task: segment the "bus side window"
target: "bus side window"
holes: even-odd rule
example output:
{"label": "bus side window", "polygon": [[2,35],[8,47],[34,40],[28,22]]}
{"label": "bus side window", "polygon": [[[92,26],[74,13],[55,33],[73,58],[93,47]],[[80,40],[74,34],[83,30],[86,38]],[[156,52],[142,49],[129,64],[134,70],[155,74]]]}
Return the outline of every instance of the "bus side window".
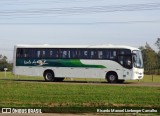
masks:
{"label": "bus side window", "polygon": [[23,49],[23,56],[24,58],[28,58],[29,56],[29,49]]}
{"label": "bus side window", "polygon": [[74,59],[75,57],[75,50],[74,49],[70,49],[69,52],[69,58]]}
{"label": "bus side window", "polygon": [[90,58],[93,59],[95,58],[95,54],[94,51],[90,51]]}
{"label": "bus side window", "polygon": [[89,50],[88,51],[88,58],[91,59],[97,59],[98,55],[97,57],[97,53],[96,49],[91,49]]}
{"label": "bus side window", "polygon": [[68,50],[68,58],[71,58],[71,52],[72,51]]}
{"label": "bus side window", "polygon": [[84,58],[87,59],[88,57],[88,52],[89,51],[85,50],[83,56],[84,54]]}
{"label": "bus side window", "polygon": [[70,57],[70,53],[68,49],[62,49],[61,48],[60,53],[61,58],[66,59]]}
{"label": "bus side window", "polygon": [[17,53],[16,57],[19,58],[23,57],[23,48],[19,48],[17,49]]}
{"label": "bus side window", "polygon": [[48,49],[37,49],[36,52],[36,57],[39,58],[46,58],[47,56],[46,52],[47,54],[46,50]]}
{"label": "bus side window", "polygon": [[32,48],[31,58],[32,57],[33,58],[37,58],[37,49],[36,48]]}
{"label": "bus side window", "polygon": [[126,68],[127,68],[131,69],[132,67],[132,61],[131,52],[128,50],[122,49],[120,50],[119,51],[118,62],[123,66]]}
{"label": "bus side window", "polygon": [[55,58],[60,58],[60,54],[61,50],[59,49],[55,49]]}
{"label": "bus side window", "polygon": [[109,50],[105,49],[104,52],[103,58],[105,59],[109,59],[110,54],[109,56]]}
{"label": "bus side window", "polygon": [[75,59],[79,59],[80,57],[80,53],[79,49],[73,49],[71,54],[71,58]]}
{"label": "bus side window", "polygon": [[41,51],[39,50],[37,50],[37,58],[40,58],[41,54]]}
{"label": "bus side window", "polygon": [[49,58],[56,58],[56,49],[50,49],[49,52]]}
{"label": "bus side window", "polygon": [[110,55],[109,59],[114,60],[116,59],[117,55],[117,51],[115,50],[109,50],[109,55]]}
{"label": "bus side window", "polygon": [[50,50],[49,55],[51,58],[53,56],[53,52],[54,51]]}
{"label": "bus side window", "polygon": [[125,52],[123,50],[119,50],[118,62],[122,65],[124,66],[124,56]]}
{"label": "bus side window", "polygon": [[124,56],[119,56],[118,58],[118,62],[122,65],[124,65]]}
{"label": "bus side window", "polygon": [[98,59],[102,59],[103,57],[103,51],[98,51]]}
{"label": "bus side window", "polygon": [[76,58],[80,59],[81,57],[81,53],[80,49],[77,49],[76,52]]}
{"label": "bus side window", "polygon": [[126,62],[125,61],[125,66],[128,68],[132,68],[132,57],[130,56],[126,56],[125,60]]}
{"label": "bus side window", "polygon": [[62,58],[67,58],[68,54],[67,55],[67,50],[63,50],[62,53]]}
{"label": "bus side window", "polygon": [[45,48],[43,51],[42,49],[42,56],[40,57],[45,58],[46,54]]}
{"label": "bus side window", "polygon": [[85,49],[79,49],[78,53],[79,55],[79,57],[77,58],[84,59],[88,59],[88,51]]}

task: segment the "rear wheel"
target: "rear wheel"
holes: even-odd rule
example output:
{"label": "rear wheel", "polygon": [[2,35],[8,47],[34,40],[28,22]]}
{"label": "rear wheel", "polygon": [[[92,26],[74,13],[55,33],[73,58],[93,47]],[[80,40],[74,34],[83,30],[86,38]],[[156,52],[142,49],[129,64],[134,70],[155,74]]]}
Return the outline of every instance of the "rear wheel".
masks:
{"label": "rear wheel", "polygon": [[110,83],[117,83],[118,82],[118,78],[116,74],[115,73],[111,73],[107,75],[107,81]]}
{"label": "rear wheel", "polygon": [[49,82],[53,82],[56,81],[54,75],[55,74],[51,71],[47,71],[44,73],[44,77],[45,81]]}

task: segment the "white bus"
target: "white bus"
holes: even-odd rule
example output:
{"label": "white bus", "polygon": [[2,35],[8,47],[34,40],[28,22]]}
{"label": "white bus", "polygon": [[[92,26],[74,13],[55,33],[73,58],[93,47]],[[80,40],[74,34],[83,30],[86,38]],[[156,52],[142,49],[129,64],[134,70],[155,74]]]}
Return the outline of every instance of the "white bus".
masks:
{"label": "white bus", "polygon": [[100,46],[91,46],[83,45],[85,46],[77,45],[23,45],[16,45],[14,48],[14,61],[13,73],[16,75],[39,76],[43,76],[45,80],[50,82],[53,81],[63,81],[63,79],[67,77],[74,78],[99,78],[106,79],[109,83],[113,83],[122,82],[126,80],[137,80],[142,79],[144,74],[142,55],[139,49],[127,46],[102,45]]}

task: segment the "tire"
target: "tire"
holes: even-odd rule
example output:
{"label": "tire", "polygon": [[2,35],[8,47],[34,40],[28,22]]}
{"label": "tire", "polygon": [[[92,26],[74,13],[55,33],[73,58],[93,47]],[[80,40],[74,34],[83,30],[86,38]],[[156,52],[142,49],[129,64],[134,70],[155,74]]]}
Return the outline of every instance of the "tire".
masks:
{"label": "tire", "polygon": [[107,75],[107,81],[110,83],[117,83],[118,82],[118,78],[116,74],[115,73],[111,73]]}
{"label": "tire", "polygon": [[56,81],[55,76],[54,78],[54,73],[51,71],[47,71],[46,73],[45,71],[44,77],[45,81],[50,82],[52,82]]}

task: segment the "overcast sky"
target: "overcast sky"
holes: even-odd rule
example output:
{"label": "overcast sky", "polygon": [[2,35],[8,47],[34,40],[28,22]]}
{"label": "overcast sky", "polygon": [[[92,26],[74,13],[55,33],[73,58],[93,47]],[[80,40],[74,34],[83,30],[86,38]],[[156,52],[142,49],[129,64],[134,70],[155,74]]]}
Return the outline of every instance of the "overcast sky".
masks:
{"label": "overcast sky", "polygon": [[160,37],[160,0],[0,0],[0,54],[6,55],[12,61],[13,50],[14,44],[52,44],[50,45],[59,44],[65,44],[70,45],[74,44],[97,45],[105,44],[122,45],[127,45],[135,47],[143,46],[147,42],[155,49],[154,43],[158,37]]}

